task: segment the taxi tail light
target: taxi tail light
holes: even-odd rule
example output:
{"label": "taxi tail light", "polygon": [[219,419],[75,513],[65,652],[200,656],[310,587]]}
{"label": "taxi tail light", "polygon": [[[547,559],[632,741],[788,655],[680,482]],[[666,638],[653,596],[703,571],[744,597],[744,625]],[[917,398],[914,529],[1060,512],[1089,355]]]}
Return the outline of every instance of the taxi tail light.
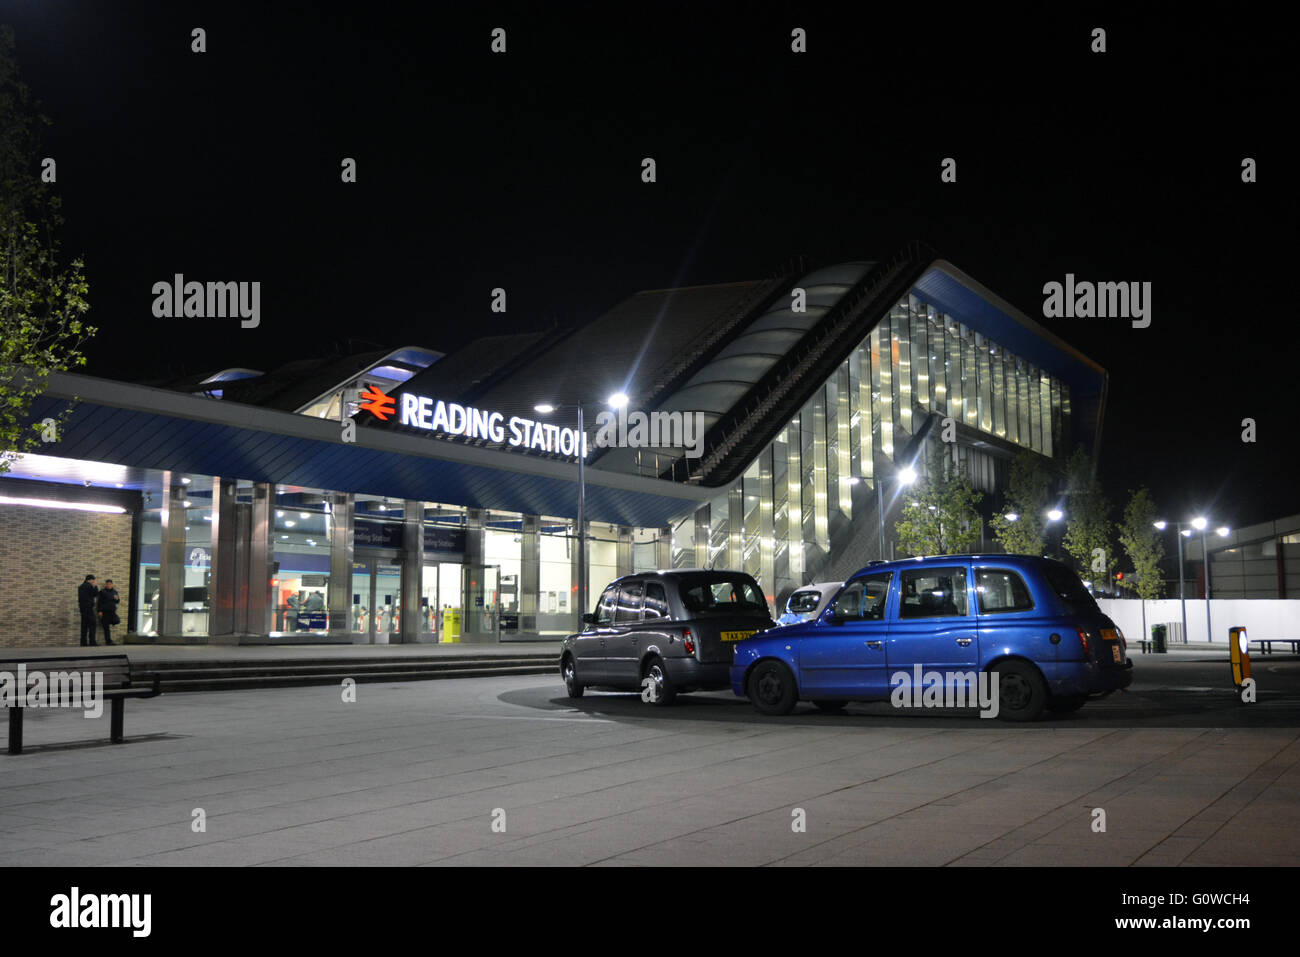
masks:
{"label": "taxi tail light", "polygon": [[1081,628],[1077,628],[1077,633],[1081,643],[1082,648],[1085,658],[1091,658],[1091,651],[1089,639],[1086,631]]}
{"label": "taxi tail light", "polygon": [[695,655],[696,647],[692,633],[690,629],[687,628],[683,630],[682,638],[687,655]]}

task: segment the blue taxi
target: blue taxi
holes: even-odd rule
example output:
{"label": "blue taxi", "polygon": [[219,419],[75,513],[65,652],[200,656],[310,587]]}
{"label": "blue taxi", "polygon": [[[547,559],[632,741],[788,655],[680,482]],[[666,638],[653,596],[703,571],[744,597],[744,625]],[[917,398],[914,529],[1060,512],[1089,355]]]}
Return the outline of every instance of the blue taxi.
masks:
{"label": "blue taxi", "polygon": [[1029,722],[1045,712],[1074,712],[1090,700],[1130,685],[1133,668],[1121,630],[1101,610],[1072,569],[1052,559],[1017,555],[957,555],[872,563],[849,579],[818,619],[762,632],[737,644],[730,674],[733,693],[748,698],[764,715],[788,714],[801,699],[827,711],[841,710],[848,701],[888,700],[900,682],[925,674],[936,674],[948,690],[963,676],[996,675],[997,718]]}

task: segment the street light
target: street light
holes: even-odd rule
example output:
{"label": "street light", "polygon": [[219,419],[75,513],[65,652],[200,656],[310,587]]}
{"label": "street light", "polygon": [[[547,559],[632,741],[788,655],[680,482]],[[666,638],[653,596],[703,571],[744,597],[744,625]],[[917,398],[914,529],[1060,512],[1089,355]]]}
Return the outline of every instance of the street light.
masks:
{"label": "street light", "polygon": [[[1205,598],[1207,629],[1207,641],[1212,642],[1211,617],[1211,577],[1209,556],[1206,538],[1206,531],[1209,523],[1206,518],[1199,516],[1193,520],[1192,525],[1201,532],[1202,553],[1205,581]],[[1216,530],[1221,537],[1226,537],[1229,531],[1226,526],[1221,526]]]}
{"label": "street light", "polygon": [[[1207,636],[1207,641],[1212,642],[1210,602],[1210,571],[1205,532],[1210,523],[1204,516],[1198,516],[1189,523],[1174,522],[1176,529],[1180,537],[1179,546],[1179,570],[1180,600],[1183,628],[1183,641],[1187,640],[1183,547],[1181,539],[1191,537],[1193,529],[1201,531],[1203,559],[1205,569]],[[1163,519],[1153,523],[1154,527],[1163,532],[1170,524]],[[1225,537],[1231,532],[1227,526],[1220,526],[1215,530],[1220,537]],[[1191,526],[1185,528],[1184,524]]]}
{"label": "street light", "polygon": [[[579,609],[578,630],[582,628],[582,616],[587,611],[587,555],[585,529],[585,456],[586,448],[583,404],[580,399],[576,404],[578,439],[578,497],[576,521],[578,537],[578,581],[576,603]],[[556,411],[556,406],[550,403],[540,403],[533,406],[536,412],[546,415]]]}
{"label": "street light", "polygon": [[[578,582],[576,603],[579,609],[579,631],[582,625],[581,615],[587,612],[588,581],[585,518],[585,458],[586,446],[583,402],[579,400],[576,404],[565,408],[576,408],[578,437],[578,497],[576,521],[578,533]],[[607,401],[609,406],[616,409],[625,407],[629,401],[627,394],[621,391],[611,395]],[[555,412],[559,407],[551,403],[538,403],[533,407],[536,412],[545,415]]]}
{"label": "street light", "polygon": [[[885,542],[883,492],[884,476],[877,476],[875,482],[877,492],[880,545],[880,556],[883,561],[885,557]],[[896,472],[896,476],[901,486],[910,486],[917,480],[917,474],[913,466],[906,466]]]}

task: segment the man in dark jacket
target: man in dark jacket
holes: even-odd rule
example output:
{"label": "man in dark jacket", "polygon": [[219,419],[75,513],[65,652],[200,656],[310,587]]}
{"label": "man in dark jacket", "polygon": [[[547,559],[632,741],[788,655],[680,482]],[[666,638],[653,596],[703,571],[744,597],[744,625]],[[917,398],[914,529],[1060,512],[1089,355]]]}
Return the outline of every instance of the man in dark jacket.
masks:
{"label": "man in dark jacket", "polygon": [[116,611],[120,598],[113,584],[112,579],[106,579],[104,588],[99,591],[96,600],[98,614],[106,645],[112,645],[110,627],[120,621]]}
{"label": "man in dark jacket", "polygon": [[81,632],[80,645],[85,646],[96,646],[96,633],[98,626],[96,602],[98,591],[95,583],[97,578],[92,574],[88,574],[78,589],[78,604],[81,620]]}

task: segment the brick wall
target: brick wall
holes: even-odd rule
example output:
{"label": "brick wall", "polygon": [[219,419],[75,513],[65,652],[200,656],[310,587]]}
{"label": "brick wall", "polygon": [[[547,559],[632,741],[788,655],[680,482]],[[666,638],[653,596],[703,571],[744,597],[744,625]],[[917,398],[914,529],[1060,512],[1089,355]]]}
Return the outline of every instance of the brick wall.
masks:
{"label": "brick wall", "polygon": [[[73,646],[79,645],[80,619],[75,592],[86,574],[95,574],[101,587],[105,578],[112,577],[122,600],[117,609],[123,623],[113,629],[114,641],[126,632],[130,578],[131,515],[7,505],[0,505],[0,591],[5,607],[0,616],[0,647]],[[97,639],[102,645],[102,630]]]}

